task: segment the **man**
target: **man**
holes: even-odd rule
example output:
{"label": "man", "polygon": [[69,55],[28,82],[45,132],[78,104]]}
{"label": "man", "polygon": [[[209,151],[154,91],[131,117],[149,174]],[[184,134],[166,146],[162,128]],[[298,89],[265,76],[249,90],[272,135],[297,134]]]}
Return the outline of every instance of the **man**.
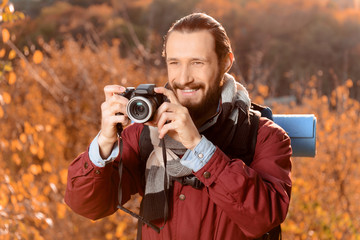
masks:
{"label": "man", "polygon": [[[165,39],[163,54],[166,60],[168,75],[168,88],[159,87],[154,90],[158,93],[165,95],[169,101],[162,104],[158,109],[153,119],[144,125],[136,123],[131,125],[125,110],[128,99],[118,94],[125,92],[125,87],[116,85],[106,86],[104,90],[106,99],[102,106],[102,118],[101,131],[91,144],[88,150],[75,159],[69,167],[68,182],[65,201],[75,212],[92,219],[98,219],[112,214],[117,210],[119,193],[123,205],[127,202],[132,194],[139,193],[143,198],[141,215],[162,230],[158,233],[146,224],[142,224],[140,234],[143,239],[255,239],[264,236],[279,237],[279,233],[264,235],[279,225],[285,219],[290,201],[291,183],[290,175],[291,165],[290,158],[291,154],[290,139],[283,130],[271,121],[260,117],[257,133],[255,151],[248,160],[251,137],[251,119],[254,115],[250,109],[250,100],[246,90],[227,73],[231,67],[234,59],[229,40],[223,27],[211,17],[205,14],[196,13],[187,16],[177,21],[170,29]],[[121,141],[117,136],[116,124],[127,126],[122,133]],[[166,153],[162,152],[161,138],[165,141]],[[167,160],[166,169],[162,161],[165,155]],[[143,151],[150,146],[150,151],[144,156]]]}

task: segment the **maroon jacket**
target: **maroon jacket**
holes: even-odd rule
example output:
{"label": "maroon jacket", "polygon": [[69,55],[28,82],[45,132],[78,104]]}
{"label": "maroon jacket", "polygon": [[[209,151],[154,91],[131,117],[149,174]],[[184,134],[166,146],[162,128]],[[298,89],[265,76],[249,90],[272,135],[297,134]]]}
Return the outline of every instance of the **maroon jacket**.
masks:
{"label": "maroon jacket", "polygon": [[[218,148],[208,163],[200,170],[194,173],[206,186],[200,190],[174,182],[173,188],[170,192],[170,216],[164,228],[159,234],[145,224],[142,229],[142,239],[207,239],[250,239],[259,237],[285,220],[290,200],[291,186],[290,172],[291,168],[291,154],[290,139],[283,130],[271,121],[261,117],[259,125],[257,141],[254,158],[250,166],[245,165],[241,159],[231,159]],[[118,168],[118,160],[108,164],[104,168],[96,167],[89,158],[88,152],[84,152],[70,164],[68,174],[68,183],[64,201],[77,213],[91,219],[98,219],[113,214],[117,209],[117,192],[119,180]],[[122,180],[123,203],[127,202],[132,194],[138,193],[142,196],[144,192],[143,179],[145,169],[139,165],[139,137],[144,125],[134,124],[123,131],[123,160],[124,164]],[[164,224],[157,222],[158,227]]]}

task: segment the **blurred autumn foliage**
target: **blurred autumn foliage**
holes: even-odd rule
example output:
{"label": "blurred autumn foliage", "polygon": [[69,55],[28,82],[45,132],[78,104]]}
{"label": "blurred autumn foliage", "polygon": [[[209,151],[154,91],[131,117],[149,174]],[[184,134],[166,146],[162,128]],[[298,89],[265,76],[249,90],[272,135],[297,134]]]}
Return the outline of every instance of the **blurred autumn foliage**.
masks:
{"label": "blurred autumn foliage", "polygon": [[[168,1],[164,0],[112,1],[77,1],[77,6],[63,1],[42,9],[36,17],[28,18],[8,1],[2,1],[0,8],[0,28],[1,34],[0,59],[0,239],[134,239],[136,234],[136,220],[121,212],[95,222],[76,215],[63,202],[68,164],[80,152],[84,151],[100,128],[100,104],[104,100],[103,87],[108,84],[119,84],[132,87],[144,82],[160,84],[166,83],[166,73],[161,57],[162,37],[173,20],[193,11],[206,11],[223,23],[232,39],[236,60],[232,73],[247,86],[254,101],[270,104],[275,113],[314,113],[318,119],[317,138],[317,156],[313,158],[294,158],[293,163],[293,191],[289,214],[283,226],[284,239],[360,239],[360,131],[359,117],[360,113],[360,12],[354,9],[340,9],[331,1],[309,1],[261,0],[257,1],[243,0],[198,0]],[[128,205],[136,211],[140,201],[136,197]]]}

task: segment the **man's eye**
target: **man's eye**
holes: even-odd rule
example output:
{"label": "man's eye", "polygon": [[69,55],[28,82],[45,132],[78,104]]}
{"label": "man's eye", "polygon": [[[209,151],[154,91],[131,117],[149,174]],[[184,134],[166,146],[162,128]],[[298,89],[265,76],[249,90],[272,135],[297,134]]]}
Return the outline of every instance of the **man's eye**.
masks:
{"label": "man's eye", "polygon": [[204,63],[200,61],[197,61],[193,62],[193,65],[203,65]]}
{"label": "man's eye", "polygon": [[175,61],[172,61],[167,64],[172,65],[177,65],[179,63]]}

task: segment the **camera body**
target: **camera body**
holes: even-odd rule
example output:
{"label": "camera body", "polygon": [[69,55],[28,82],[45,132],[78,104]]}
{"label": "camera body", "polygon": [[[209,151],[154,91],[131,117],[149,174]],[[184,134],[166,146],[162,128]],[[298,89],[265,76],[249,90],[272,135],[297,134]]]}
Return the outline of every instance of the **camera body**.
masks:
{"label": "camera body", "polygon": [[127,105],[126,110],[128,116],[133,122],[138,123],[144,123],[152,119],[153,116],[158,107],[167,99],[163,94],[159,94],[154,91],[155,84],[141,84],[136,88],[132,87],[128,87],[125,92],[120,95],[125,97],[130,100]]}

